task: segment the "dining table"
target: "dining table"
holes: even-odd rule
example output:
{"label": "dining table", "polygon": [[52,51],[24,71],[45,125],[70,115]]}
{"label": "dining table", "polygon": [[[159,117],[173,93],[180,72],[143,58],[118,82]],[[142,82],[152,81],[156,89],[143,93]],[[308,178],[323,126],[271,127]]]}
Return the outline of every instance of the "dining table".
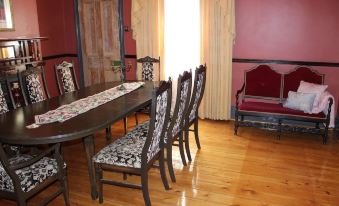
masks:
{"label": "dining table", "polygon": [[94,167],[92,158],[95,153],[94,144],[94,134],[108,127],[115,122],[120,120],[125,117],[146,106],[151,104],[153,89],[159,84],[156,82],[147,82],[141,87],[104,104],[76,116],[63,122],[57,122],[40,125],[35,128],[27,127],[35,122],[35,116],[42,114],[73,102],[104,91],[117,86],[122,82],[110,82],[106,83],[102,83],[82,88],[79,90],[48,99],[44,101],[28,105],[11,111],[3,115],[0,115],[0,142],[5,144],[18,145],[38,145],[58,143],[79,139],[83,140],[87,161],[91,190],[91,198],[96,200],[97,196]]}

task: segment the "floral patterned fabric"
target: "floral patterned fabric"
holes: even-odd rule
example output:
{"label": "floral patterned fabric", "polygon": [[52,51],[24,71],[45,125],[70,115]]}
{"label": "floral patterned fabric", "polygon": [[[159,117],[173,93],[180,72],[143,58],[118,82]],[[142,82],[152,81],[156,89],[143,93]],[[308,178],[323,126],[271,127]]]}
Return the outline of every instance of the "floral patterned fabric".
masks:
{"label": "floral patterned fabric", "polygon": [[145,142],[147,138],[149,124],[146,122],[139,125],[134,129],[130,132],[115,141],[101,150],[93,157],[93,161],[97,163],[107,164],[111,165],[128,167],[137,168],[141,168],[141,155]]}
{"label": "floral patterned fabric", "polygon": [[142,79],[145,81],[152,81],[154,77],[153,78],[154,74],[153,72],[154,70],[153,63],[151,62],[146,62],[142,63]]}
{"label": "floral patterned fabric", "polygon": [[72,92],[76,90],[72,75],[71,71],[71,67],[73,67],[74,66],[70,63],[63,61],[59,66],[58,64],[57,68],[60,72],[62,76],[62,82],[65,93],[67,93]]}
{"label": "floral patterned fabric", "polygon": [[[34,188],[45,180],[49,177],[56,175],[58,171],[57,161],[54,159],[45,157],[30,166],[17,170],[16,169],[16,173],[21,181],[21,187],[24,192],[28,192]],[[5,191],[14,192],[14,186],[11,178],[6,172],[0,162],[0,190]],[[20,154],[8,160],[10,164],[17,164],[28,160],[34,157],[24,154]],[[63,165],[66,167],[66,164]]]}
{"label": "floral patterned fabric", "polygon": [[26,84],[28,90],[29,96],[31,102],[34,103],[38,102],[43,101],[46,99],[44,95],[43,89],[41,83],[37,74],[31,74],[26,77],[27,86]]}
{"label": "floral patterned fabric", "polygon": [[35,115],[35,124],[37,125],[46,124],[54,122],[63,122],[78,115],[86,112],[101,105],[113,100],[121,96],[131,92],[145,84],[142,82],[133,82],[129,83],[125,83],[123,84],[96,94],[73,102],[69,104],[60,106],[60,107],[54,110],[51,110],[44,114],[39,115]]}
{"label": "floral patterned fabric", "polygon": [[151,143],[148,149],[148,153],[147,154],[148,159],[146,160],[150,161],[160,150],[160,146],[161,134],[164,128],[166,130],[168,125],[164,125],[165,123],[166,111],[168,107],[169,106],[167,101],[168,97],[168,92],[163,92],[162,94],[157,97],[156,110],[155,122],[155,126],[152,137]]}
{"label": "floral patterned fabric", "polygon": [[202,86],[204,79],[204,73],[202,73],[198,75],[197,86],[196,95],[195,97],[193,106],[189,116],[189,122],[193,121],[196,117],[196,113],[198,108],[198,102],[200,98],[202,91]]}
{"label": "floral patterned fabric", "polygon": [[9,110],[4,94],[2,89],[0,85],[0,114],[3,114],[9,111]]}
{"label": "floral patterned fabric", "polygon": [[[180,85],[181,87],[181,89],[180,96],[177,98],[181,99],[179,101],[179,110],[177,116],[178,117],[174,120],[171,117],[171,121],[176,121],[175,122],[175,123],[172,130],[172,137],[173,137],[177,136],[180,130],[182,129],[180,123],[182,119],[184,116],[184,112],[185,106],[187,102],[189,99],[188,94],[190,78]],[[167,143],[167,138],[171,138],[166,136],[168,135],[166,133],[165,137],[164,142]]]}

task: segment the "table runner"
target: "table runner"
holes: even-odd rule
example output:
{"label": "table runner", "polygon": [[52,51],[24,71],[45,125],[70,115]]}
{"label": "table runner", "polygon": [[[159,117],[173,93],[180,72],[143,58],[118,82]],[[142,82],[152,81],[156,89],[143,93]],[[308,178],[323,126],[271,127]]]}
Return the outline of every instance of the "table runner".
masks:
{"label": "table runner", "polygon": [[51,110],[43,114],[39,115],[35,115],[35,123],[26,127],[30,128],[35,128],[42,124],[46,124],[56,122],[63,122],[74,117],[78,115],[86,112],[99,106],[115,99],[130,92],[131,92],[144,85],[144,82],[133,82],[129,83],[124,83],[121,85],[112,88],[91,96],[78,100],[66,105],[63,105],[58,108],[54,110]]}

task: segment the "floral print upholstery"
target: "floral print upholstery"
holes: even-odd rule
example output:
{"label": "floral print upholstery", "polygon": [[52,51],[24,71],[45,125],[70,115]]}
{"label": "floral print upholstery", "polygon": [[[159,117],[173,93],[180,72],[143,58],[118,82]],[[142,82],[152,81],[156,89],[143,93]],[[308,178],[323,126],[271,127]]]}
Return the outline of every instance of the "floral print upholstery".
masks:
{"label": "floral print upholstery", "polygon": [[[189,87],[190,79],[188,79],[182,83],[181,84],[181,90],[179,98],[179,110],[177,116],[178,117],[174,120],[171,117],[171,121],[176,121],[175,122],[175,123],[172,130],[172,137],[173,137],[177,136],[180,130],[182,125],[179,124],[184,116],[185,104],[186,106],[187,101],[189,101],[188,92],[189,94]],[[167,138],[171,138],[166,135],[165,138],[164,142],[167,143]]]}
{"label": "floral print upholstery", "polygon": [[197,88],[195,97],[193,106],[191,112],[190,110],[189,118],[189,122],[193,121],[196,117],[196,113],[198,108],[198,102],[199,102],[202,91],[202,86],[204,79],[204,73],[202,73],[198,75],[197,86]]}
{"label": "floral print upholstery", "polygon": [[9,110],[4,94],[2,89],[0,85],[0,114],[2,114],[8,112]]}
{"label": "floral print upholstery", "polygon": [[168,125],[165,125],[165,121],[166,113],[168,106],[171,106],[168,103],[168,92],[166,91],[157,97],[156,109],[155,124],[155,125],[152,137],[151,143],[148,149],[147,158],[148,156],[147,160],[150,161],[160,150],[160,146],[161,134],[164,129],[166,130]]}
{"label": "floral print upholstery", "polygon": [[151,62],[145,62],[143,63],[142,64],[142,79],[145,81],[152,81],[154,77],[153,78],[154,74],[154,70],[153,63]]}
{"label": "floral print upholstery", "polygon": [[[31,165],[27,167],[20,169],[16,170],[15,172],[18,176],[21,183],[21,188],[24,192],[28,192],[34,188],[45,180],[49,177],[56,175],[58,172],[57,160],[47,157],[43,157],[43,158]],[[14,187],[13,182],[9,175],[8,175],[5,170],[0,162],[0,190],[3,191],[14,192]],[[26,154],[21,154],[13,157],[8,160],[11,165],[21,163],[30,159],[34,157]],[[64,168],[67,166],[64,164]]]}
{"label": "floral print upholstery", "polygon": [[42,101],[46,99],[44,93],[38,74],[31,74],[26,77],[27,88],[29,96],[31,102],[34,103]]}
{"label": "floral print upholstery", "polygon": [[104,148],[100,151],[93,157],[93,161],[97,163],[107,164],[111,165],[128,167],[137,168],[141,168],[141,155],[145,142],[147,138],[149,124],[150,123],[146,122],[139,125],[134,129],[125,135]]}
{"label": "floral print upholstery", "polygon": [[59,65],[57,67],[61,74],[63,87],[66,94],[67,93],[72,92],[76,90],[72,75],[71,70],[71,69],[73,66],[72,64],[64,61]]}

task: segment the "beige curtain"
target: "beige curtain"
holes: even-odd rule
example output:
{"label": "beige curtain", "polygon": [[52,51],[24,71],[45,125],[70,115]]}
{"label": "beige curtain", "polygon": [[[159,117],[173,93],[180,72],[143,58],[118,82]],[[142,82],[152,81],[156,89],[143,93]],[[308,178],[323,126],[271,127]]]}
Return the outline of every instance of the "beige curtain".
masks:
{"label": "beige curtain", "polygon": [[232,74],[232,49],[235,36],[234,11],[234,0],[200,0],[201,4],[201,62],[207,64],[207,74],[205,91],[203,100],[202,100],[199,111],[199,115],[201,118],[205,118],[217,120],[225,120],[230,119],[231,111],[231,96]]}
{"label": "beige curtain", "polygon": [[[163,70],[164,66],[163,44],[164,46],[163,29],[164,21],[163,17],[164,9],[164,0],[132,0],[132,23],[133,37],[136,41],[137,57],[139,58],[149,56],[156,58],[160,56],[161,60],[161,79],[164,79],[164,74]],[[138,65],[137,72],[137,79],[141,79],[141,65]],[[154,72],[155,72],[155,80],[159,76],[157,67]]]}

